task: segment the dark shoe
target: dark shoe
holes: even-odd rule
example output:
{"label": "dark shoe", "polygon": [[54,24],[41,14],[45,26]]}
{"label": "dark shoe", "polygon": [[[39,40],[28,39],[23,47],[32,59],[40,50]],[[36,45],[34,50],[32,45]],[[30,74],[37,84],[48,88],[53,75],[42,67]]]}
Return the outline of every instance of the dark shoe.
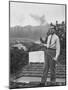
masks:
{"label": "dark shoe", "polygon": [[51,82],[50,86],[56,86],[56,82]]}
{"label": "dark shoe", "polygon": [[45,85],[45,83],[41,83],[37,86],[40,87],[44,87]]}

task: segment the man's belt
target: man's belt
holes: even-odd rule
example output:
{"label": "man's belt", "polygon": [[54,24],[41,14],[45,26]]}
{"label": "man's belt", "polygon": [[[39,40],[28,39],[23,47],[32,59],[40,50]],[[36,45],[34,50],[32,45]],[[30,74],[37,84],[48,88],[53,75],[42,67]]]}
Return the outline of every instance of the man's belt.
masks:
{"label": "man's belt", "polygon": [[57,49],[51,48],[46,48],[51,50],[55,50]]}
{"label": "man's belt", "polygon": [[56,49],[51,48],[47,48],[46,52],[49,56],[54,57],[55,57],[56,53]]}

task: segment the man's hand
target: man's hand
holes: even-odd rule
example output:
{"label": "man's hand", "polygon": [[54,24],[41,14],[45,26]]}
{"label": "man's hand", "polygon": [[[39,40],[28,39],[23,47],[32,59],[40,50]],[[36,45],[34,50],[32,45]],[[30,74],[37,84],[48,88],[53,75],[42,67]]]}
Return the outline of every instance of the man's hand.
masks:
{"label": "man's hand", "polygon": [[44,44],[45,47],[47,47],[47,44]]}
{"label": "man's hand", "polygon": [[47,47],[47,44],[40,43],[42,44],[40,45]]}
{"label": "man's hand", "polygon": [[57,61],[57,58],[55,57],[54,56],[53,60]]}

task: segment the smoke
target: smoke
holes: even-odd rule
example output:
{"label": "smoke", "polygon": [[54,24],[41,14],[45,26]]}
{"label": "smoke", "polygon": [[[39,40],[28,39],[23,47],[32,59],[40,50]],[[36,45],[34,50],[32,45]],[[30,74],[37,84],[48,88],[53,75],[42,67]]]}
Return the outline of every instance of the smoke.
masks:
{"label": "smoke", "polygon": [[31,17],[41,25],[42,25],[47,21],[45,19],[45,15],[40,16],[42,17],[36,15],[30,14]]}

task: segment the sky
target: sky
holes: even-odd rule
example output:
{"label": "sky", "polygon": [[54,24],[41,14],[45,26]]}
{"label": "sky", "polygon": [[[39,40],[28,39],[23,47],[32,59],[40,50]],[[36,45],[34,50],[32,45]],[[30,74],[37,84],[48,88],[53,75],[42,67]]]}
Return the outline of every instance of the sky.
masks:
{"label": "sky", "polygon": [[[40,20],[35,18],[36,17],[43,17],[44,15],[45,25],[47,23],[51,23],[51,22],[55,24],[56,23],[56,19],[60,24],[62,21],[65,21],[65,6],[64,5],[60,5],[48,4],[44,4],[30,3],[24,3],[14,2],[10,2],[10,25],[11,27],[14,26],[18,25],[23,26],[30,25],[35,26],[40,25]],[[32,15],[35,17],[30,16]]]}

